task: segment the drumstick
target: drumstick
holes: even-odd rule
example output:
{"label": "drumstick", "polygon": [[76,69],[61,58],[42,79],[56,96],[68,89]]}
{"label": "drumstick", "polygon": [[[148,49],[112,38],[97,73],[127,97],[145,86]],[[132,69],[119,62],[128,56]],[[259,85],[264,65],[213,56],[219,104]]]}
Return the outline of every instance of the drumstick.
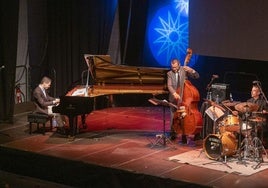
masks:
{"label": "drumstick", "polygon": [[203,99],[208,102],[213,106],[217,107],[224,111],[226,110],[221,106],[217,104],[217,103],[207,99]]}
{"label": "drumstick", "polygon": [[233,115],[237,116],[238,114],[238,112],[236,111],[232,111],[229,107],[224,104],[221,104],[228,109],[230,111],[231,111]]}

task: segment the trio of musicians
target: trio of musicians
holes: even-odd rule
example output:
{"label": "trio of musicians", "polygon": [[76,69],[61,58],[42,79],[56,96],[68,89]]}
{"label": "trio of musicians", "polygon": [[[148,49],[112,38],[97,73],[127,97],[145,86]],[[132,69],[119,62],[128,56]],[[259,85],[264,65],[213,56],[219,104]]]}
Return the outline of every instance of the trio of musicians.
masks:
{"label": "trio of musicians", "polygon": [[[186,137],[191,137],[201,129],[195,129],[198,131],[185,131],[185,125],[189,126],[186,121],[191,121],[190,126],[200,127],[200,122],[202,123],[202,137],[203,139],[210,134],[215,134],[221,132],[223,127],[234,126],[233,128],[239,127],[246,124],[247,129],[252,129],[257,126],[258,128],[258,134],[261,138],[265,147],[267,147],[268,139],[268,127],[266,121],[266,116],[268,113],[268,106],[267,101],[262,91],[260,82],[256,81],[253,84],[251,91],[251,98],[246,101],[246,103],[238,103],[231,101],[214,102],[210,100],[206,100],[206,106],[197,111],[199,114],[194,114],[190,119],[184,118],[193,113],[193,108],[197,108],[196,103],[199,101],[195,101],[196,89],[191,85],[185,85],[187,78],[199,79],[199,73],[195,70],[184,63],[182,66],[179,59],[171,59],[171,70],[167,72],[167,85],[169,92],[169,102],[175,105],[170,107],[170,139],[174,140],[179,136],[179,143],[186,144],[190,140]],[[50,88],[51,83],[51,79],[47,77],[44,77],[35,89],[33,93],[34,101],[36,105],[36,111],[48,114],[49,106],[57,104],[61,101],[49,95],[46,90]],[[212,106],[214,110],[216,109],[222,111],[221,118],[217,118],[217,122],[205,115],[205,110]],[[58,125],[63,127],[62,122],[60,114],[58,119]],[[234,132],[241,132],[242,128],[238,130],[234,130]],[[215,122],[217,125],[217,130],[215,130]],[[182,130],[179,135],[178,128]],[[175,120],[177,124],[175,129]],[[228,122],[229,117],[232,119]],[[200,113],[202,120],[200,121]],[[235,121],[239,118],[239,122]]]}
{"label": "trio of musicians", "polygon": [[[229,131],[236,132],[233,134],[238,135],[235,133],[241,134],[241,130],[247,129],[250,130],[257,130],[257,136],[262,138],[261,139],[265,148],[268,147],[268,126],[266,121],[266,117],[268,113],[268,104],[266,99],[262,91],[261,83],[257,81],[254,81],[252,86],[251,93],[251,98],[244,103],[239,103],[231,100],[222,101],[221,103],[208,100],[204,103],[200,110],[203,118],[203,133],[202,135],[203,139],[210,134],[217,134],[221,132],[223,127],[228,127],[235,126]],[[167,84],[169,92],[169,100],[175,105],[181,106],[186,99],[181,99],[185,93],[179,93],[178,88],[183,87],[184,82],[180,82],[182,73],[180,72],[186,72],[186,79],[189,77],[196,79],[199,78],[198,72],[191,68],[187,66],[181,66],[179,59],[173,59],[171,62],[171,70],[167,74]],[[170,109],[171,114],[170,127],[170,140],[175,140],[179,134],[174,130],[174,114],[179,110],[171,106]],[[217,118],[216,122],[205,114],[205,110],[210,107],[222,111],[221,118]],[[187,135],[182,134],[178,143],[187,144]],[[181,128],[185,124],[183,116],[181,119]],[[234,122],[228,122],[228,117],[234,119]],[[191,108],[191,106],[189,107],[186,106],[186,108]],[[215,122],[216,124],[216,131],[215,128]],[[243,125],[243,128],[240,127]],[[257,129],[254,128],[257,126]]]}

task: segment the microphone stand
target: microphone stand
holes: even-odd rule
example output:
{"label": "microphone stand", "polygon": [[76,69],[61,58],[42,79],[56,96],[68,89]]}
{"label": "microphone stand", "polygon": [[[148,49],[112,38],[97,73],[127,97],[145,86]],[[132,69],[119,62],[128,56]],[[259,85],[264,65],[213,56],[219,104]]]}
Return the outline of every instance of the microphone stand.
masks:
{"label": "microphone stand", "polygon": [[[88,96],[89,82],[89,75],[91,75],[91,78],[94,79],[94,76],[92,70],[92,62],[93,60],[91,55],[90,57],[86,57],[86,61],[88,66],[87,74],[87,78],[86,87],[85,96]],[[88,62],[89,61],[91,62]]]}
{"label": "microphone stand", "polygon": [[216,76],[212,75],[211,79],[206,88],[207,91],[209,92],[211,88],[211,86],[215,78],[215,77]]}
{"label": "microphone stand", "polygon": [[[207,92],[207,94],[206,99],[210,101],[212,100],[212,95],[210,89],[211,91],[211,86],[213,82],[216,77],[213,74],[211,78],[211,79],[206,88]],[[206,126],[209,126],[205,124],[207,124],[207,122],[205,119],[203,122],[202,137],[204,139],[206,135],[208,127]],[[209,108],[209,103],[207,100],[204,104],[203,102],[204,106],[204,109],[205,107],[204,111]],[[205,114],[202,114],[203,118],[205,118]]]}
{"label": "microphone stand", "polygon": [[87,78],[86,87],[85,96],[88,96],[88,92],[89,78],[89,68],[88,66],[87,74]]}
{"label": "microphone stand", "polygon": [[261,85],[257,82],[258,83],[256,83],[259,88],[263,98],[265,99],[267,105],[268,103],[268,101],[262,89]]}
{"label": "microphone stand", "polygon": [[[259,82],[256,83],[260,90],[262,98],[265,100],[266,104],[268,104],[267,98],[266,97]],[[261,140],[263,140],[263,130],[262,131],[261,136]],[[263,125],[262,124],[262,129],[263,129]]]}
{"label": "microphone stand", "polygon": [[[261,164],[265,163],[264,162],[262,154],[262,152],[264,152],[267,158],[267,153],[262,143],[261,138],[260,140],[257,136],[257,130],[256,126],[258,125],[255,125],[255,136],[252,141],[253,145],[253,146],[255,149],[254,155],[255,161],[259,162],[257,164],[257,165],[251,167],[254,169],[260,168]],[[259,82],[256,83],[259,88],[263,98],[264,98],[264,99],[267,105],[268,103],[267,99],[266,97]],[[266,162],[265,162],[266,164],[268,163]]]}

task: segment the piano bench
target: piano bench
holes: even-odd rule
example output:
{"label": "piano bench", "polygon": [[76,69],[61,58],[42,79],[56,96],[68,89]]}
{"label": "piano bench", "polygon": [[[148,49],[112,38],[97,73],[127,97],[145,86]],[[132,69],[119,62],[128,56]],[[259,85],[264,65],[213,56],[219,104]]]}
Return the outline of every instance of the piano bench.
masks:
{"label": "piano bench", "polygon": [[50,130],[52,130],[52,116],[50,116],[46,114],[38,113],[33,113],[35,112],[31,113],[27,115],[27,119],[29,123],[29,134],[32,134],[32,126],[35,122],[37,125],[37,129],[38,133],[40,131],[39,126],[39,124],[42,124],[43,125],[42,129],[44,130],[42,131],[43,135],[44,135],[46,131],[46,124],[49,120],[50,122]]}

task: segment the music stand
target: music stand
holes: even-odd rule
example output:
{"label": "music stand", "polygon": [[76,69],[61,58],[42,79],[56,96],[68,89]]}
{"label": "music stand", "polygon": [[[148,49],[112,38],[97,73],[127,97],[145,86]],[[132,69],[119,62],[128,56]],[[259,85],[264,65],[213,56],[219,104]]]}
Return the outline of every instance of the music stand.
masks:
{"label": "music stand", "polygon": [[209,107],[205,112],[213,121],[213,129],[212,133],[214,134],[218,133],[219,129],[218,131],[219,127],[217,125],[217,123],[216,123],[218,119],[224,115],[224,112],[218,107],[213,105]]}
{"label": "music stand", "polygon": [[177,106],[171,103],[166,100],[161,100],[154,98],[152,98],[148,100],[148,101],[155,105],[162,106],[163,108],[163,130],[162,134],[158,134],[156,135],[156,139],[155,141],[150,144],[152,144],[151,148],[155,147],[156,146],[160,146],[158,145],[165,147],[167,143],[167,142],[171,144],[175,148],[176,148],[172,142],[166,135],[166,127],[165,129],[166,124],[165,115],[166,117],[165,108],[168,107],[173,107],[177,108]]}
{"label": "music stand", "polygon": [[88,96],[89,83],[89,79],[90,77],[93,81],[95,78],[93,72],[94,67],[93,56],[93,55],[88,54],[84,54],[84,57],[88,68],[87,71],[87,78],[85,92],[85,96]]}
{"label": "music stand", "polygon": [[[221,108],[217,107],[218,105],[216,107],[214,103],[211,103],[211,105],[205,112],[212,121],[213,119],[213,123],[212,134],[219,134],[219,127],[217,123],[217,120],[223,116],[224,114],[223,110]],[[200,152],[199,157],[201,154],[204,150],[203,148]],[[209,136],[208,134],[207,137]]]}

